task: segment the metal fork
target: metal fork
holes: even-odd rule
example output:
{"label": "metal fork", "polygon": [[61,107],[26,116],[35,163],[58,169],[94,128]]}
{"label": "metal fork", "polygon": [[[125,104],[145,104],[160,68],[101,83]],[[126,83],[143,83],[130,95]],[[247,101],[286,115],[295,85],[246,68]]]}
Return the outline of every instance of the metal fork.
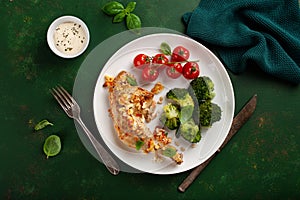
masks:
{"label": "metal fork", "polygon": [[57,86],[56,88],[52,88],[51,92],[54,97],[68,116],[76,120],[82,128],[91,142],[97,153],[103,162],[106,167],[112,174],[116,175],[120,172],[119,166],[115,160],[112,157],[105,149],[96,139],[91,133],[85,125],[81,119],[80,114],[80,108],[79,106],[72,96],[61,86]]}

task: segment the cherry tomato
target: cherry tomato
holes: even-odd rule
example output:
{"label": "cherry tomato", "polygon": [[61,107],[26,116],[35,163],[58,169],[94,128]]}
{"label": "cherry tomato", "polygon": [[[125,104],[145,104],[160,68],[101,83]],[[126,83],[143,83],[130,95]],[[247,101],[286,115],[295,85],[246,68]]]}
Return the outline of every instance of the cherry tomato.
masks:
{"label": "cherry tomato", "polygon": [[169,61],[166,55],[162,54],[156,54],[153,58],[152,63],[163,64],[167,64]]}
{"label": "cherry tomato", "polygon": [[142,78],[147,81],[154,81],[158,78],[159,74],[159,72],[157,68],[149,66],[145,66],[147,67],[143,68],[142,74]]}
{"label": "cherry tomato", "polygon": [[144,54],[138,54],[134,59],[134,61],[133,62],[135,67],[139,68],[143,68],[148,65],[150,65],[151,58],[148,55]]}
{"label": "cherry tomato", "polygon": [[182,67],[181,63],[169,63],[168,65],[169,67],[173,67],[174,69],[180,73],[182,73],[182,71],[183,67]]}
{"label": "cherry tomato", "polygon": [[179,78],[182,73],[182,68],[183,68],[181,64],[182,63],[170,63],[166,69],[166,74],[170,77],[174,79]]}
{"label": "cherry tomato", "polygon": [[199,65],[195,62],[188,62],[183,66],[183,70],[182,73],[185,78],[190,79],[194,79],[198,77],[200,73]]}
{"label": "cherry tomato", "polygon": [[[157,54],[153,57],[152,62],[153,64],[159,69],[157,70],[161,70],[165,68],[169,61],[168,57],[166,55],[162,54]],[[157,65],[154,64],[159,64]]]}
{"label": "cherry tomato", "polygon": [[189,50],[182,46],[178,46],[175,48],[174,49],[171,56],[171,61],[177,61],[179,62],[188,60],[188,59],[190,55],[190,54]]}

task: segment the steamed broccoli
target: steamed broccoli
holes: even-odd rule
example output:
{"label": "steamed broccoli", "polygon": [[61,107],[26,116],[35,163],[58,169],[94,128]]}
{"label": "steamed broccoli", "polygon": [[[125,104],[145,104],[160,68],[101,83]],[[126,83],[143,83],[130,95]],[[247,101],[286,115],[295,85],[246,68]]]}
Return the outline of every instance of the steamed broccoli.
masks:
{"label": "steamed broccoli", "polygon": [[180,112],[177,106],[173,104],[169,103],[163,107],[163,112],[160,118],[160,121],[167,127],[171,130],[174,130],[178,128],[180,124],[179,116]]}
{"label": "steamed broccoli", "polygon": [[215,97],[214,88],[214,84],[212,80],[208,77],[206,76],[200,76],[195,79],[194,79],[190,82],[190,86],[188,88],[189,93],[193,96],[195,95],[196,99],[194,100],[198,100],[199,103],[204,100],[211,100]]}
{"label": "steamed broccoli", "polygon": [[201,126],[208,127],[209,127],[215,122],[220,120],[221,118],[222,111],[220,107],[216,104],[210,101],[203,101],[199,106],[199,111],[200,113],[199,118]]}
{"label": "steamed broccoli", "polygon": [[173,118],[178,118],[179,116],[179,110],[177,106],[173,104],[170,103],[166,104],[163,108],[164,113],[165,111],[166,116],[168,119]]}
{"label": "steamed broccoli", "polygon": [[166,95],[166,98],[172,100],[181,107],[187,106],[189,105],[194,106],[194,102],[187,89],[183,88],[174,88],[170,90],[169,90]]}
{"label": "steamed broccoli", "polygon": [[219,121],[221,118],[221,108],[216,104],[212,102],[212,100],[215,96],[214,88],[214,84],[212,80],[209,77],[205,76],[200,76],[190,82],[190,86],[188,88],[189,93],[190,93],[194,100],[195,101],[197,101],[199,105],[199,109],[195,113],[194,111],[194,119],[196,119],[195,114],[196,113],[198,116],[200,123],[201,126],[207,127],[211,126],[214,122]]}
{"label": "steamed broccoli", "polygon": [[178,130],[178,133],[186,140],[192,143],[196,143],[200,141],[201,137],[201,131],[198,125],[197,126],[192,118],[185,123],[181,124]]}
{"label": "steamed broccoli", "polygon": [[180,122],[183,123],[190,119],[192,117],[195,106],[194,101],[190,95],[187,89],[183,88],[175,88],[170,90],[169,90],[166,95],[166,98],[173,101],[173,102],[179,106],[180,112],[179,119],[180,117]]}

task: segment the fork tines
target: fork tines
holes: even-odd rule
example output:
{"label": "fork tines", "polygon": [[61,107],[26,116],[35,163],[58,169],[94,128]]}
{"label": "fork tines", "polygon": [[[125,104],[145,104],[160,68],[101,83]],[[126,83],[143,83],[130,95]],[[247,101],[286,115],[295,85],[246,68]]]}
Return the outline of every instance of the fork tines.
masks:
{"label": "fork tines", "polygon": [[61,86],[57,86],[56,88],[52,88],[51,92],[55,99],[56,99],[63,109],[67,109],[71,107],[73,103],[73,99],[69,93]]}

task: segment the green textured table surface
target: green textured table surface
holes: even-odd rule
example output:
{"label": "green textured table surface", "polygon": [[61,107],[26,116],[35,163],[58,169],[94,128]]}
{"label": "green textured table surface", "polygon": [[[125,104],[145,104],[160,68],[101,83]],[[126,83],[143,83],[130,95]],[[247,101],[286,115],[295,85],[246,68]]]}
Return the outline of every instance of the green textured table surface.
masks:
{"label": "green textured table surface", "polygon": [[[236,114],[253,94],[258,94],[258,104],[255,113],[223,150],[200,175],[185,193],[180,193],[176,188],[191,171],[170,175],[155,175],[143,173],[134,174],[121,172],[118,176],[111,175],[102,164],[95,159],[86,149],[79,138],[73,121],[66,116],[49,93],[49,89],[59,83],[71,91],[79,68],[87,55],[100,43],[111,36],[126,30],[125,24],[112,24],[111,18],[102,13],[100,9],[107,1],[99,0],[76,1],[66,0],[1,0],[0,7],[1,44],[0,49],[0,87],[1,91],[0,112],[1,127],[0,152],[0,199],[7,199],[199,199],[300,199],[300,193],[300,103],[300,86],[295,86],[271,77],[261,72],[258,68],[250,69],[242,75],[229,74],[234,88],[236,104]],[[77,16],[84,20],[90,29],[91,39],[89,47],[83,55],[74,59],[62,59],[53,54],[46,43],[46,31],[51,22],[59,16],[67,14]],[[185,29],[180,17],[186,12],[191,11],[198,5],[199,0],[138,0],[135,13],[142,17],[143,27],[163,27],[184,33]],[[50,134],[57,134],[62,138],[63,146],[61,153],[57,156],[47,160],[42,150],[43,141]],[[45,118],[49,119],[55,126],[34,133],[33,127],[36,123]],[[129,1],[121,1],[125,4]]]}

